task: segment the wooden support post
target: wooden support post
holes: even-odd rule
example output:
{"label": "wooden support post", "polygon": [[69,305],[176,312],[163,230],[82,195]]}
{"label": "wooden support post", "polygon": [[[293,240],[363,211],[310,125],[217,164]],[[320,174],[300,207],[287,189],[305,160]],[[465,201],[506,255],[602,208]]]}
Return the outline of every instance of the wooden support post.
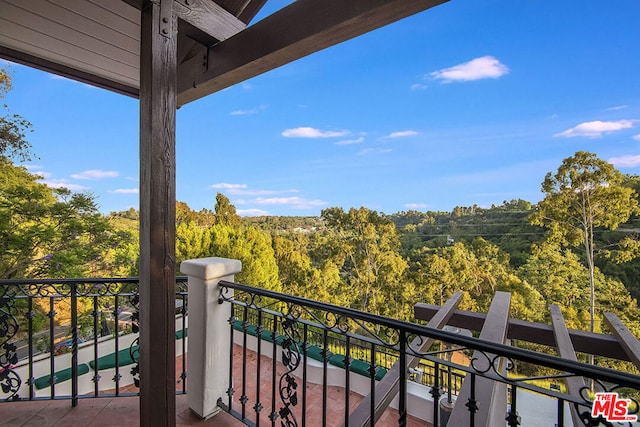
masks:
{"label": "wooden support post", "polygon": [[144,427],[175,426],[176,419],[175,406],[175,226],[175,161],[177,22],[172,10],[173,0],[144,1],[141,13],[140,91],[140,318],[140,425]]}
{"label": "wooden support post", "polygon": [[[448,426],[463,426],[470,425],[471,418],[467,403],[473,407],[474,403],[478,408],[475,414],[475,425],[485,427],[502,424],[504,426],[504,415],[507,409],[506,394],[506,388],[505,384],[497,382],[491,379],[478,375],[475,381],[475,385],[470,382],[470,374],[467,374],[452,413],[448,421]],[[479,338],[483,340],[504,344],[506,339],[510,305],[510,293],[498,291],[494,296]],[[495,355],[481,352],[476,350],[471,360],[475,359],[474,368],[480,372],[492,369],[500,370],[502,374],[502,366],[490,366]],[[477,402],[470,402],[471,396],[475,395]]]}

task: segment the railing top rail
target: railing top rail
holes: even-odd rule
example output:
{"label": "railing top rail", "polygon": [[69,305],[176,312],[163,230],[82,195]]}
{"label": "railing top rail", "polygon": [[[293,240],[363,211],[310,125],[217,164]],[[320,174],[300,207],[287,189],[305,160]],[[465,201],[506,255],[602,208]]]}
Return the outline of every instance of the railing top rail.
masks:
{"label": "railing top rail", "polygon": [[223,280],[219,282],[220,287],[232,289],[268,298],[272,298],[286,303],[325,311],[351,318],[416,335],[428,337],[491,354],[535,364],[603,381],[615,383],[622,387],[630,387],[640,390],[640,376],[579,362],[569,360],[554,356],[471,337],[467,337],[443,330],[398,320],[335,305],[316,301]]}
{"label": "railing top rail", "polygon": [[[126,277],[124,278],[70,278],[48,279],[0,279],[0,286],[23,285],[30,285],[32,284],[37,285],[58,284],[97,283],[139,283],[139,277]],[[176,282],[187,282],[187,276],[176,276]]]}

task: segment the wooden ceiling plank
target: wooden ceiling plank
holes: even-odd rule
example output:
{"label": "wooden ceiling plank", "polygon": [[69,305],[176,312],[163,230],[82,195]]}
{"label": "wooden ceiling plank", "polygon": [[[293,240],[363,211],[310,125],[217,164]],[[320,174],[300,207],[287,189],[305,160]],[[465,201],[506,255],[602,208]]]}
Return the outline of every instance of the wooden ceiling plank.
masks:
{"label": "wooden ceiling plank", "polygon": [[196,58],[183,64],[178,72],[178,104],[182,105],[243,81],[323,49],[350,39],[448,1],[444,0],[299,0],[247,28],[236,35],[214,46],[210,50],[207,70],[203,74],[201,59]]}
{"label": "wooden ceiling plank", "polygon": [[[56,62],[64,66],[73,68],[127,85],[137,85],[138,68],[134,65],[129,65],[77,46],[75,46],[47,35],[4,20],[0,19],[0,27],[13,37],[0,34],[0,44],[15,50],[24,52],[30,55],[41,58],[50,62]],[[22,42],[29,39],[30,43]]]}
{"label": "wooden ceiling plank", "polygon": [[177,0],[174,4],[174,11],[178,17],[209,36],[218,41],[223,41],[243,30],[247,25],[214,2],[209,0]]}
{"label": "wooden ceiling plank", "polygon": [[636,366],[640,368],[640,341],[632,334],[615,314],[609,312],[605,312],[604,317],[607,324],[613,333],[617,338],[620,344],[629,358]]}

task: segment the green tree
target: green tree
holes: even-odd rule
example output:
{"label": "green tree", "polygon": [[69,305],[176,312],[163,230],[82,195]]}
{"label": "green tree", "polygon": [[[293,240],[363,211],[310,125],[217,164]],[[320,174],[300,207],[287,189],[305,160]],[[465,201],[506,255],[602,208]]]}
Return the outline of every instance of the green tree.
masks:
{"label": "green tree", "polygon": [[[0,156],[4,156],[12,158],[17,158],[23,161],[31,159],[32,152],[30,143],[26,139],[26,133],[32,131],[32,127],[31,123],[19,115],[9,113],[7,104],[2,104],[2,108],[6,110],[6,114],[0,117]],[[12,79],[10,71],[6,68],[0,68],[0,100],[12,89]]]}
{"label": "green tree", "polygon": [[216,197],[215,212],[215,224],[221,224],[228,225],[232,227],[241,227],[242,222],[240,217],[238,216],[234,205],[230,203],[230,201],[227,197],[220,193],[217,193]]}
{"label": "green tree", "polygon": [[595,262],[596,246],[594,240],[594,231],[599,228],[616,229],[618,225],[627,221],[632,214],[638,212],[637,195],[633,189],[623,186],[624,176],[612,165],[598,158],[595,154],[579,151],[575,155],[564,160],[555,174],[548,173],[542,185],[545,198],[539,203],[538,208],[530,217],[531,223],[549,228],[553,236],[565,244],[573,246],[582,246],[589,274],[590,304],[590,331],[594,332],[595,322]]}
{"label": "green tree", "polygon": [[513,315],[519,318],[529,320],[539,320],[544,306],[540,293],[525,281],[520,279],[510,265],[509,256],[494,245],[481,238],[477,238],[472,243],[458,242],[450,246],[432,249],[424,248],[412,254],[412,275],[423,301],[441,304],[449,298],[453,292],[460,291],[464,293],[460,308],[475,311],[487,311],[496,291],[506,291],[512,294],[511,310]]}
{"label": "green tree", "polygon": [[[587,267],[581,263],[580,258],[569,248],[563,247],[556,241],[549,240],[538,244],[534,245],[531,256],[525,265],[518,269],[518,276],[532,285],[535,289],[541,293],[547,305],[556,304],[560,306],[568,327],[578,329],[585,329],[589,327],[590,321],[590,299],[580,284],[586,282],[590,274]],[[594,271],[595,297],[595,305],[600,309],[596,316],[595,332],[600,332],[602,328],[602,317],[600,313],[607,311],[617,314],[629,328],[637,334],[640,315],[636,301],[630,296],[629,292],[620,281],[606,276],[596,267]]]}
{"label": "green tree", "polygon": [[326,224],[335,234],[337,246],[333,248],[339,252],[333,255],[334,259],[343,261],[340,268],[341,273],[345,275],[350,288],[346,296],[350,297],[351,305],[361,310],[396,317],[405,317],[399,314],[408,303],[403,292],[405,274],[408,264],[399,254],[400,242],[394,223],[371,210],[362,207],[358,209],[353,208],[346,212],[340,208],[330,208],[322,211],[321,215]]}
{"label": "green tree", "polygon": [[6,157],[0,157],[0,278],[41,277],[89,277],[103,270],[103,256],[105,251],[118,243],[120,236],[113,229],[106,218],[99,213],[93,196],[85,193],[73,193],[65,189],[52,189],[39,182],[40,177],[29,173],[25,168],[16,166]]}
{"label": "green tree", "polygon": [[242,264],[242,272],[236,276],[236,281],[253,286],[274,290],[282,290],[278,278],[278,269],[275,258],[270,234],[253,226],[237,228],[227,224],[216,224],[208,228],[201,227],[194,222],[178,224],[176,231],[176,257],[179,262],[189,259],[208,257],[221,257],[240,260]]}

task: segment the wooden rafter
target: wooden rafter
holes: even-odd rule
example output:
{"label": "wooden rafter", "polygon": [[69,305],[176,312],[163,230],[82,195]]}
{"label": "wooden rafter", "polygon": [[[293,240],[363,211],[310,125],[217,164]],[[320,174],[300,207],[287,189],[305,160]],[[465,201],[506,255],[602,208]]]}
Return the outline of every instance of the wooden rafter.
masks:
{"label": "wooden rafter", "polygon": [[607,324],[618,340],[628,357],[630,361],[640,368],[640,341],[632,334],[615,314],[609,312],[605,312],[604,317]]}
{"label": "wooden rafter", "polygon": [[[376,385],[374,394],[376,399],[374,405],[375,409],[373,424],[375,424],[397,394],[399,389],[400,369],[415,368],[419,363],[421,358],[414,356],[408,356],[406,366],[404,367],[400,366],[400,361],[396,362],[380,382]],[[448,321],[461,301],[463,296],[461,292],[457,292],[452,295],[438,312],[429,322],[427,326],[433,328],[439,329],[446,325]],[[362,427],[372,424],[371,419],[371,394],[368,394],[353,411],[349,418],[349,426]],[[426,353],[434,342],[433,338],[416,337],[409,348],[415,349],[418,353]]]}
{"label": "wooden rafter", "polygon": [[[623,360],[630,360],[616,338],[610,335],[600,334],[572,329],[567,330],[577,352],[586,353]],[[509,321],[507,339],[521,340],[553,347],[555,342],[552,326],[545,324],[511,318]],[[486,318],[486,314],[460,310],[456,310],[448,325],[478,331],[482,329]],[[440,306],[429,304],[419,303],[414,306],[414,315],[416,319],[429,320],[438,310]]]}
{"label": "wooden rafter", "polygon": [[[475,377],[475,389],[472,381],[472,374],[467,374],[457,399],[458,403],[454,407],[449,420],[448,425],[454,426],[473,425],[486,427],[497,424],[498,416],[503,417],[507,406],[506,391],[506,384],[481,376]],[[494,296],[479,338],[488,341],[503,344],[506,339],[511,297],[511,293],[498,291]],[[498,369],[502,374],[505,367],[495,365],[490,369],[495,354],[486,354],[476,350],[471,358],[475,361],[474,368],[481,372],[491,369]],[[471,417],[467,403],[470,405],[477,404],[477,411],[474,416],[475,424],[468,423]]]}
{"label": "wooden rafter", "polygon": [[[565,322],[559,307],[553,303],[549,308],[556,342],[556,346],[561,357],[565,359],[577,362],[577,357]],[[582,377],[568,377],[563,380],[567,387],[568,393],[574,396],[580,396],[586,385]],[[573,421],[575,425],[580,425],[581,422],[580,415],[573,404],[570,408]]]}
{"label": "wooden rafter", "polygon": [[[174,3],[174,10],[178,17],[190,25],[186,27],[184,26],[179,27],[179,31],[197,40],[201,40],[207,44],[207,40],[216,41],[222,41],[236,34],[247,26],[247,25],[216,3],[210,0],[176,0]],[[196,31],[200,32],[205,37],[201,37]]]}
{"label": "wooden rafter", "polygon": [[179,66],[178,89],[178,104],[182,105],[200,98],[313,53],[445,2],[446,0],[299,0],[231,37],[209,49],[207,66],[203,73],[202,58],[198,57]]}

